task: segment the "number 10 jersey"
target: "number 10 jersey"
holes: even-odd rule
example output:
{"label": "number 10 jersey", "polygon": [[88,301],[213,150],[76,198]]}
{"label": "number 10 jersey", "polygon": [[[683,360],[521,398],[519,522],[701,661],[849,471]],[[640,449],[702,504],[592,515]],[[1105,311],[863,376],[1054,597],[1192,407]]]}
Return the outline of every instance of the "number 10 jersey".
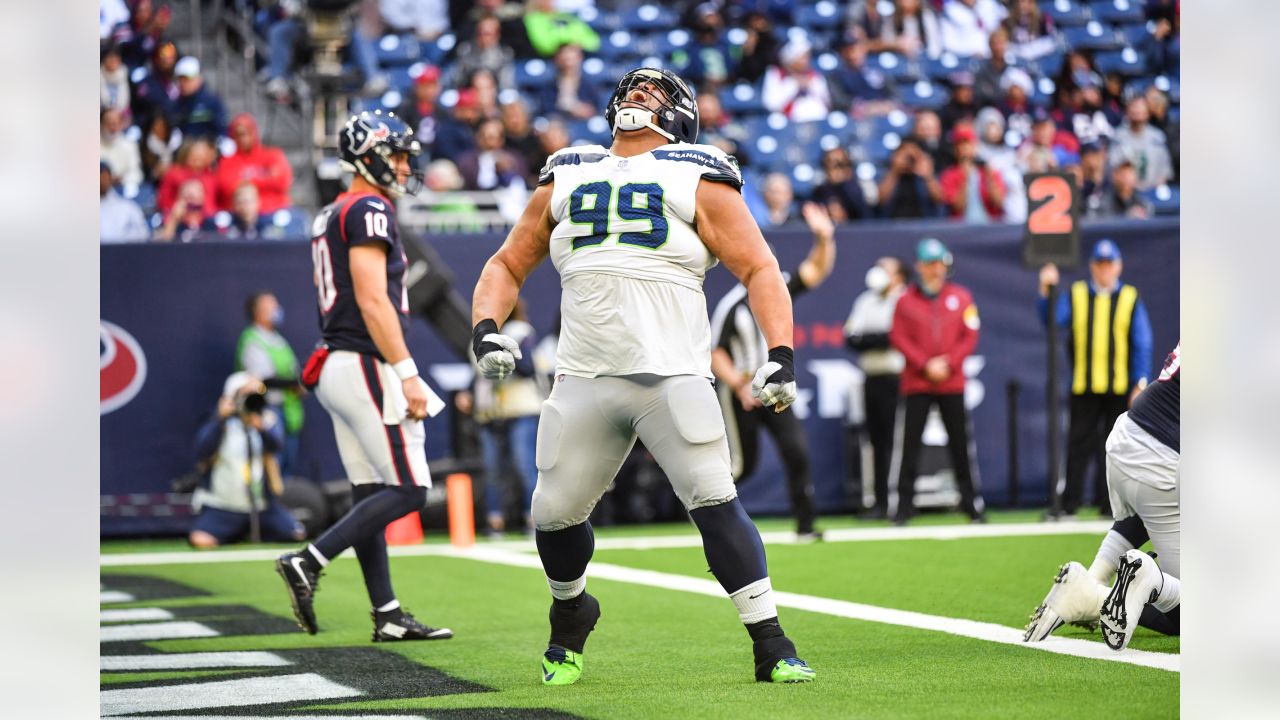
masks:
{"label": "number 10 jersey", "polygon": [[705,145],[671,144],[637,156],[619,157],[598,145],[567,148],[549,157],[538,184],[555,183],[549,209],[556,225],[551,235],[549,253],[562,281],[562,325],[557,354],[557,373],[586,377],[644,374],[710,376],[711,341],[703,283],[706,271],[717,263],[694,229],[696,191],[701,180],[724,182],[740,190],[742,181],[736,161],[717,148]]}

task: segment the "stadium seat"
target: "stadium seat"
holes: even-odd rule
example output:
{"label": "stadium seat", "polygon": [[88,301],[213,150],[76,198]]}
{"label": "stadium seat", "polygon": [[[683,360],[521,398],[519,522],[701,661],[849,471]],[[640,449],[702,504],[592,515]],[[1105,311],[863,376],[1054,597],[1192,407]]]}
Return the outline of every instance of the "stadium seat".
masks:
{"label": "stadium seat", "polygon": [[814,187],[823,181],[822,173],[814,165],[807,163],[801,163],[792,167],[789,174],[795,198],[801,200],[807,200],[811,197]]}
{"label": "stadium seat", "polygon": [[[555,68],[550,63],[537,58],[524,61],[517,61],[514,65],[514,77],[517,87],[524,89],[536,89],[544,87],[553,83],[555,79]],[[584,61],[584,75],[586,75],[586,65],[588,61]]]}
{"label": "stadium seat", "polygon": [[981,64],[981,59],[973,57],[960,57],[949,52],[945,52],[935,59],[927,59],[922,62],[922,69],[924,76],[933,81],[948,81],[952,74],[959,72],[965,72],[976,73]]}
{"label": "stadium seat", "polygon": [[567,123],[569,136],[577,140],[585,140],[587,144],[599,144],[608,146],[611,141],[611,136],[608,123],[603,116],[596,116],[585,120],[578,120]]}
{"label": "stadium seat", "polygon": [[1168,118],[1169,122],[1176,124],[1180,122],[1180,106],[1175,105],[1168,108]]}
{"label": "stadium seat", "polygon": [[805,4],[794,9],[793,16],[793,21],[796,26],[802,27],[811,31],[820,29],[834,30],[839,27],[843,18],[843,13],[838,5],[830,0],[820,0],[812,5]]}
{"label": "stadium seat", "polygon": [[1092,19],[1092,14],[1087,6],[1070,0],[1051,0],[1040,4],[1041,12],[1051,18],[1056,25],[1063,27],[1070,27],[1084,25]]}
{"label": "stadium seat", "polygon": [[620,61],[636,57],[632,47],[633,39],[633,34],[625,30],[618,30],[602,36],[600,46],[597,55],[607,61]]}
{"label": "stadium seat", "polygon": [[1153,78],[1149,77],[1139,77],[1129,82],[1126,87],[1126,94],[1144,92],[1148,87],[1153,85],[1168,95],[1171,104],[1180,104],[1180,84],[1179,79],[1161,75]]}
{"label": "stadium seat", "polygon": [[677,28],[664,33],[657,35],[655,39],[657,52],[665,57],[670,57],[677,51],[684,50],[689,44],[692,39],[691,34],[686,30],[682,28]]}
{"label": "stadium seat", "polygon": [[1091,10],[1094,18],[1100,21],[1115,24],[1142,22],[1145,18],[1142,0],[1101,0],[1091,4]]}
{"label": "stadium seat", "polygon": [[592,27],[600,36],[623,28],[621,15],[616,12],[599,10],[593,6],[586,6],[578,11],[578,17]]}
{"label": "stadium seat", "polygon": [[1178,215],[1180,207],[1180,191],[1178,186],[1163,185],[1140,193],[1143,198],[1152,204],[1156,216]]}
{"label": "stadium seat", "polygon": [[895,53],[883,52],[870,57],[868,61],[872,66],[878,68],[894,83],[919,79],[922,74],[918,65]]}
{"label": "stadium seat", "polygon": [[1127,45],[1137,48],[1142,47],[1147,41],[1151,34],[1145,23],[1137,23],[1135,24],[1124,24],[1118,25],[1116,29],[1123,37]]}
{"label": "stadium seat", "polygon": [[896,109],[884,116],[871,118],[863,122],[856,135],[865,142],[878,141],[887,134],[893,133],[901,137],[908,135],[913,131],[914,119],[910,114]]}
{"label": "stadium seat", "polygon": [[679,17],[676,12],[655,4],[643,4],[622,14],[622,27],[630,31],[668,30],[678,25]]}
{"label": "stadium seat", "polygon": [[1124,46],[1124,38],[1108,26],[1096,21],[1091,21],[1082,26],[1065,28],[1063,32],[1064,41],[1069,48],[1075,50],[1114,50]]}
{"label": "stadium seat", "polygon": [[1038,76],[1055,77],[1060,73],[1065,62],[1065,51],[1056,51],[1045,55],[1033,61],[1026,62],[1022,67],[1030,74],[1034,77]]}
{"label": "stadium seat", "polygon": [[921,80],[914,83],[905,83],[898,86],[899,99],[905,106],[915,109],[937,109],[947,103],[949,95],[947,91],[943,86],[934,84],[926,80]]}
{"label": "stadium seat", "polygon": [[1099,52],[1093,60],[1097,71],[1104,74],[1117,73],[1124,76],[1136,76],[1144,74],[1146,69],[1145,58],[1132,48],[1127,47],[1120,51],[1112,52]]}
{"label": "stadium seat", "polygon": [[1053,104],[1054,94],[1056,91],[1056,83],[1049,77],[1043,76],[1034,81],[1034,91],[1029,98],[1030,103],[1035,106],[1044,107],[1049,107]]}
{"label": "stadium seat", "polygon": [[295,240],[307,239],[308,235],[308,229],[309,219],[307,213],[298,207],[290,207],[278,210],[272,214],[272,224],[283,231],[284,239]]}
{"label": "stadium seat", "polygon": [[610,65],[597,57],[588,57],[582,63],[583,78],[597,85],[608,85],[611,93],[612,87],[617,81],[621,74],[614,74]]}
{"label": "stadium seat", "polygon": [[781,144],[777,138],[770,134],[754,135],[754,140],[749,147],[749,156],[751,160],[752,166],[764,171],[769,172],[784,165],[781,154]]}
{"label": "stadium seat", "polygon": [[865,160],[876,165],[886,165],[890,160],[894,151],[899,147],[902,138],[908,133],[900,133],[896,131],[889,131],[882,135],[873,137],[861,145]]}
{"label": "stadium seat", "polygon": [[387,73],[390,87],[404,94],[411,92],[414,83],[424,70],[427,65],[422,62],[417,62],[411,65],[387,68]]}
{"label": "stadium seat", "polygon": [[433,64],[442,65],[453,51],[458,43],[455,35],[451,33],[446,33],[441,35],[433,41],[421,44],[422,59]]}
{"label": "stadium seat", "polygon": [[756,115],[766,112],[762,99],[760,86],[747,83],[739,83],[731,87],[725,88],[718,93],[723,109],[731,115]]}
{"label": "stadium seat", "polygon": [[405,35],[387,34],[382,37],[376,45],[376,57],[380,67],[385,67],[411,64],[419,60],[422,55],[420,43],[414,35],[410,34]]}

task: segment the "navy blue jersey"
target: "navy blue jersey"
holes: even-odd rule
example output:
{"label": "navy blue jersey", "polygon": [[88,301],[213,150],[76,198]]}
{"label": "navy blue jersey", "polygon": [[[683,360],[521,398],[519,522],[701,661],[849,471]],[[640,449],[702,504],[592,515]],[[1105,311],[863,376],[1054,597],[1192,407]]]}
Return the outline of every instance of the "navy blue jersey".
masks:
{"label": "navy blue jersey", "polygon": [[381,357],[370,335],[356,301],[348,253],[351,246],[370,243],[384,244],[387,250],[387,290],[390,301],[399,313],[402,333],[407,331],[409,310],[405,274],[408,264],[404,248],[399,238],[392,203],[382,195],[344,193],[319,213],[312,225],[312,253],[323,341],[333,350],[348,350]]}
{"label": "navy blue jersey", "polygon": [[1128,413],[1129,417],[1140,427],[1162,443],[1180,454],[1180,343],[1168,356],[1158,380],[1147,387],[1137,397]]}

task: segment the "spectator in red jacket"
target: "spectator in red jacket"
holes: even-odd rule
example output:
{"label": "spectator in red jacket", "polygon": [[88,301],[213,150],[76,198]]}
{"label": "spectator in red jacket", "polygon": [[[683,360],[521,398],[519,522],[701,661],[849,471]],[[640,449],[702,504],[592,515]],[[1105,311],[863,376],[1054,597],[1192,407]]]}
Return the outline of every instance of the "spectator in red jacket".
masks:
{"label": "spectator in red jacket", "polygon": [[201,200],[203,217],[211,216],[216,210],[216,177],[212,166],[216,159],[216,152],[211,142],[206,138],[197,137],[184,143],[177,152],[175,162],[163,175],[157,193],[157,207],[160,212],[167,216],[177,200],[181,186],[189,180],[198,180],[203,187]]}
{"label": "spectator in red jacket", "polygon": [[931,407],[937,404],[947,435],[952,471],[961,496],[961,508],[975,522],[985,522],[984,503],[978,489],[978,478],[970,448],[969,416],[964,403],[965,380],[963,362],[974,350],[978,340],[979,320],[978,311],[968,289],[948,281],[953,258],[943,243],[932,237],[918,243],[916,267],[919,279],[908,288],[896,305],[889,335],[891,344],[905,357],[905,367],[900,379],[904,407],[898,457],[896,525],[905,525],[913,513],[914,486],[924,427]]}
{"label": "spectator in red jacket", "polygon": [[971,222],[985,223],[1002,218],[1006,191],[1005,183],[1000,173],[979,160],[977,153],[977,134],[971,125],[963,123],[956,126],[952,133],[956,163],[942,172],[939,180],[944,201],[952,217]]}
{"label": "spectator in red jacket", "polygon": [[233,207],[233,198],[236,188],[246,182],[252,183],[258,190],[261,213],[273,213],[278,210],[290,206],[290,192],[292,180],[291,166],[280,148],[264,146],[260,143],[258,127],[252,115],[248,113],[240,113],[231,120],[228,134],[235,141],[237,148],[236,153],[221,160],[217,172],[217,203],[220,210],[232,211]]}

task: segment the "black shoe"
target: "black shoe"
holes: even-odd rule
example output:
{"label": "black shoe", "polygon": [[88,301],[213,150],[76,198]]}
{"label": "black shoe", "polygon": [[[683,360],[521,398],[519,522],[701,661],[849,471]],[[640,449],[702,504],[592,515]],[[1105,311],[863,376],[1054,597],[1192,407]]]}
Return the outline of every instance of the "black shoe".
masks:
{"label": "black shoe", "polygon": [[970,524],[987,524],[988,520],[984,513],[981,513],[970,515]]}
{"label": "black shoe", "polygon": [[314,636],[318,631],[313,605],[314,594],[318,588],[320,571],[315,560],[308,555],[307,550],[281,555],[276,562],[276,570],[285,582],[296,621],[300,628]]}
{"label": "black shoe", "polygon": [[822,541],[824,536],[822,530],[810,529],[806,531],[797,531],[796,540],[799,543],[809,543]]}
{"label": "black shoe", "polygon": [[864,511],[858,515],[858,518],[864,520],[884,520],[888,518],[887,510],[884,508],[874,507]]}
{"label": "black shoe", "polygon": [[553,600],[549,615],[551,630],[548,646],[557,646],[579,654],[583,652],[587,637],[594,628],[601,614],[599,601],[585,591],[571,600]]}
{"label": "black shoe", "polygon": [[447,628],[434,628],[419,622],[407,611],[401,607],[384,612],[373,611],[371,615],[374,623],[372,642],[387,642],[417,640],[436,640],[453,638],[453,632]]}
{"label": "black shoe", "polygon": [[907,525],[910,516],[904,515],[898,515],[893,518],[892,524],[896,527],[903,527]]}

